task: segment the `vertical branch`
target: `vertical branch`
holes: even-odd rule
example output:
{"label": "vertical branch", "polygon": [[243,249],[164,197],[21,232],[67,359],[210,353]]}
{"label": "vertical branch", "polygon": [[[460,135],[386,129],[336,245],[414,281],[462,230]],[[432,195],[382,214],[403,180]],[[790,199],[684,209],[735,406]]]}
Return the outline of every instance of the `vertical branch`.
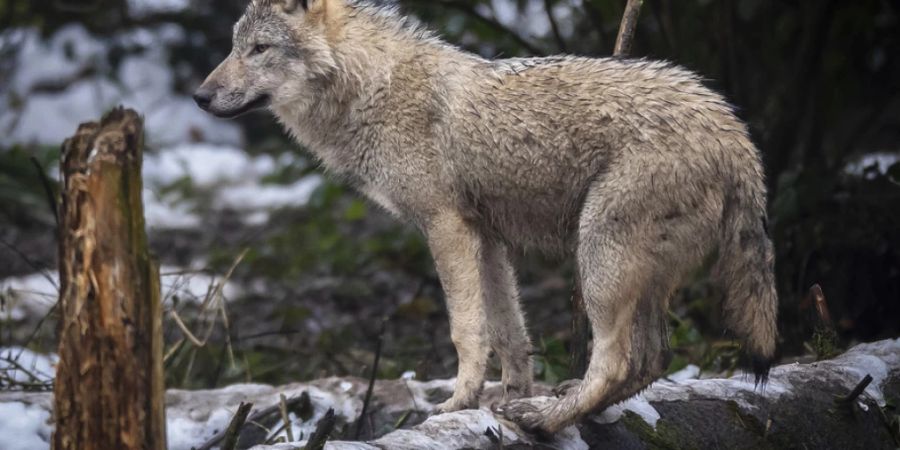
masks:
{"label": "vertical branch", "polygon": [[626,6],[620,26],[614,50],[614,56],[626,56],[630,53],[635,32],[643,0],[628,0]]}
{"label": "vertical branch", "polygon": [[553,6],[551,0],[544,0],[544,5],[548,20],[551,26],[551,29],[559,49],[563,53],[568,53],[567,46],[559,27],[558,21],[557,21],[553,12]]}
{"label": "vertical branch", "polygon": [[76,135],[64,142],[61,159],[62,192],[59,213],[60,294],[59,361],[54,389],[54,418],[57,425],[51,444],[55,450],[112,448],[121,449],[164,450],[166,446],[163,397],[161,311],[158,266],[149,253],[143,215],[141,170],[143,127],[140,117],[132,110],[115,109],[99,122],[80,125]]}
{"label": "vertical branch", "polygon": [[381,324],[379,334],[377,339],[373,365],[371,375],[360,415],[358,419],[354,435],[354,439],[356,440],[360,439],[364,422],[367,416],[367,411],[371,401],[382,351],[383,340],[386,329],[387,319],[383,318]]}

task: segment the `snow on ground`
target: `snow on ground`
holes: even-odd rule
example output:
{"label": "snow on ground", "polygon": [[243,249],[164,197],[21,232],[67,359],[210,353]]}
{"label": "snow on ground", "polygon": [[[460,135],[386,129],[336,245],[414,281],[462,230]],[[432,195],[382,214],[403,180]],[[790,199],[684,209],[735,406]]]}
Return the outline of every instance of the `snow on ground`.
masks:
{"label": "snow on ground", "polygon": [[42,450],[49,449],[52,429],[49,423],[50,419],[50,412],[38,406],[29,405],[19,402],[11,402],[9,403],[0,403],[0,448],[7,450]]}
{"label": "snow on ground", "polygon": [[[732,399],[742,405],[745,395],[762,395],[771,399],[790,394],[791,388],[810,382],[810,376],[837,379],[850,390],[867,373],[874,378],[865,394],[883,406],[884,400],[880,390],[883,381],[900,366],[900,338],[855,346],[836,359],[804,365],[790,364],[773,368],[770,386],[775,385],[776,389],[757,389],[741,375],[725,379],[697,379],[698,371],[692,368],[655,383],[642,394],[594,418],[601,423],[615,422],[624,410],[634,411],[652,425],[660,416],[651,403],[679,401],[695,398]],[[171,390],[167,393],[167,422],[169,446],[173,450],[187,449],[201,444],[226,426],[239,402],[252,402],[257,410],[277,405],[281,393],[289,399],[307,391],[314,407],[314,415],[305,422],[292,415],[291,420],[295,438],[301,440],[309,437],[319,419],[330,407],[346,422],[352,422],[359,415],[366,389],[366,380],[331,378],[307,383],[298,383],[280,387],[252,384],[234,385],[222,389],[193,391]],[[328,449],[418,448],[427,449],[457,448],[462,445],[479,448],[495,448],[485,434],[486,429],[502,429],[505,443],[511,445],[529,439],[504,422],[499,422],[487,408],[432,416],[423,423],[409,429],[392,432],[370,443],[329,442]],[[0,449],[48,449],[50,393],[7,392],[0,394]],[[450,393],[454,380],[437,380],[424,382],[402,379],[394,381],[380,381],[375,391],[376,403],[396,411],[433,411],[429,393],[435,390]],[[571,427],[555,437],[552,447],[563,449],[587,449],[576,427]],[[38,361],[34,366],[52,372],[52,359]],[[258,446],[259,450],[288,449],[292,446]],[[0,357],[9,350],[0,350]],[[486,388],[496,388],[496,382]],[[410,395],[397,395],[399,391]]]}
{"label": "snow on ground", "polygon": [[172,450],[187,450],[204,442],[226,427],[240,402],[249,402],[254,404],[254,410],[258,410],[278,404],[282,393],[288,399],[299,396],[304,392],[308,392],[313,408],[313,416],[305,421],[292,414],[290,416],[294,437],[309,437],[315,429],[316,424],[331,407],[335,410],[335,414],[347,422],[354,420],[360,413],[362,406],[359,396],[341,388],[339,383],[330,383],[325,379],[326,386],[300,383],[277,388],[265,385],[246,384],[230,386],[222,389],[194,391],[172,390],[167,393],[167,427],[168,447]]}

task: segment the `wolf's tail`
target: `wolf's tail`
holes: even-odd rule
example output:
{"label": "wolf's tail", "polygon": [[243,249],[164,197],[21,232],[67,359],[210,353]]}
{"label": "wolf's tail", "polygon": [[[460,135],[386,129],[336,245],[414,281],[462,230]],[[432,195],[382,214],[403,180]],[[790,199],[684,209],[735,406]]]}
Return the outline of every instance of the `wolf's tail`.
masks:
{"label": "wolf's tail", "polygon": [[719,260],[714,272],[726,294],[723,307],[725,325],[741,339],[750,356],[757,383],[765,382],[775,353],[777,334],[776,320],[777,312],[777,295],[775,290],[773,245],[768,235],[765,202],[766,196],[764,183],[760,180],[736,189],[726,205],[723,217]]}

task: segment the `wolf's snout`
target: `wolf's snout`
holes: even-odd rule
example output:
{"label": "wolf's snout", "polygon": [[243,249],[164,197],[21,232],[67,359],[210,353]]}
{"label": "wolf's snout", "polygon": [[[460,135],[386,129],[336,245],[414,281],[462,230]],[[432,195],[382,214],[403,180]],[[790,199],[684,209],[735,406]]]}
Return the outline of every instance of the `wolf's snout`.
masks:
{"label": "wolf's snout", "polygon": [[208,111],[213,99],[215,95],[215,91],[210,89],[205,89],[203,86],[194,93],[193,98],[199,107],[205,111]]}

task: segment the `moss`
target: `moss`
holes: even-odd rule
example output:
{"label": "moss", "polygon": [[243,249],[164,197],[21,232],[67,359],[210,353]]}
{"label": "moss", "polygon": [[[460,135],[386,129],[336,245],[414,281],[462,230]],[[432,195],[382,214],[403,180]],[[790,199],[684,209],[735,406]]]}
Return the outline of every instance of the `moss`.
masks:
{"label": "moss", "polygon": [[747,430],[759,436],[764,437],[766,436],[765,424],[763,424],[752,414],[745,413],[735,401],[727,401],[726,406],[729,411],[737,422],[738,425]]}
{"label": "moss", "polygon": [[843,352],[838,342],[838,338],[836,332],[830,327],[819,325],[814,332],[812,338],[811,346],[815,352],[817,361],[833,358]]}
{"label": "moss", "polygon": [[630,431],[636,435],[651,449],[690,449],[696,447],[690,444],[691,440],[685,438],[678,429],[668,424],[664,419],[660,419],[657,423],[655,429],[647,423],[638,415],[631,411],[625,411],[623,416],[620,420],[623,425]]}

